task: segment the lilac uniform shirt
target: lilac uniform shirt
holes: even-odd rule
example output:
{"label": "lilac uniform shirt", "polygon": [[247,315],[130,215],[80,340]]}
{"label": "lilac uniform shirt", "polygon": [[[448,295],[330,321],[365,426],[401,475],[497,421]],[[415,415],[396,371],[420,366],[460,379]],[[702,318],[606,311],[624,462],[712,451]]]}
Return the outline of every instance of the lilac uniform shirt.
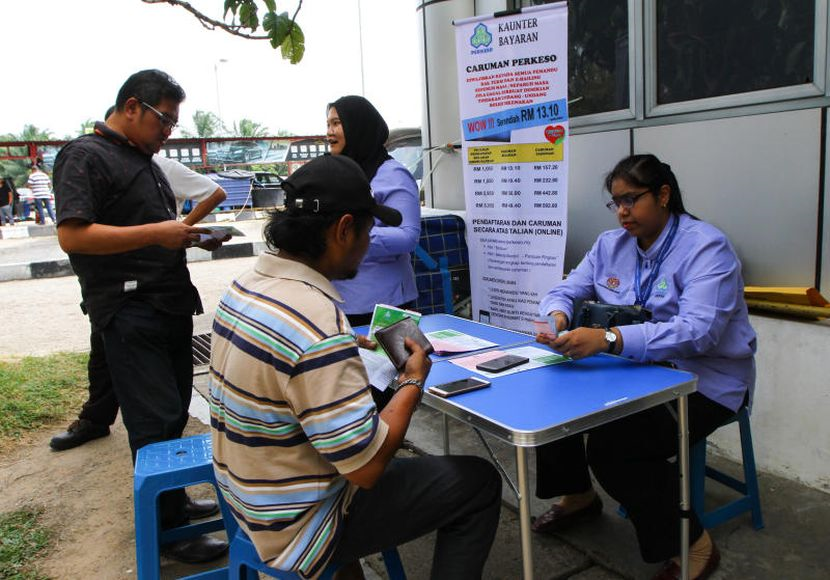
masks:
{"label": "lilac uniform shirt", "polygon": [[[638,361],[669,361],[698,376],[698,391],[708,398],[732,410],[738,410],[747,392],[752,393],[755,377],[756,335],[748,320],[740,262],[726,236],[713,226],[685,215],[679,216],[678,229],[645,305],[653,314],[652,322],[619,327],[623,340],[622,356]],[[540,302],[540,313],[545,315],[555,310],[565,312],[571,320],[574,300],[587,299],[613,304],[628,305],[635,303],[634,283],[638,253],[642,259],[641,280],[645,282],[668,235],[670,221],[656,242],[645,252],[640,249],[635,238],[622,229],[602,232],[588,254],[563,282],[554,287]]]}
{"label": "lilac uniform shirt", "polygon": [[335,281],[334,285],[344,300],[343,310],[348,314],[371,313],[377,303],[400,305],[415,299],[417,292],[410,253],[414,251],[420,235],[420,199],[417,186],[410,172],[396,160],[390,158],[381,165],[371,183],[372,192],[378,203],[397,209],[402,215],[402,224],[397,227],[386,226],[377,219],[370,235],[370,245],[355,279]]}

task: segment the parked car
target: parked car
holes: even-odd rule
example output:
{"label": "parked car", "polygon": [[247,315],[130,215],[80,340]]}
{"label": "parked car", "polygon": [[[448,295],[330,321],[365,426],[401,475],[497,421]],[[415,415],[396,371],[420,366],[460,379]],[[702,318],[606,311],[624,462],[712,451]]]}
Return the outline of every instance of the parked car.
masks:
{"label": "parked car", "polygon": [[260,160],[264,158],[264,152],[260,143],[255,141],[239,141],[231,144],[227,152],[225,161],[231,163],[245,163],[256,160]]}
{"label": "parked car", "polygon": [[391,156],[407,168],[413,175],[420,188],[420,184],[423,174],[423,154],[421,134],[420,128],[403,128],[391,130],[389,137],[386,143],[386,147]]}

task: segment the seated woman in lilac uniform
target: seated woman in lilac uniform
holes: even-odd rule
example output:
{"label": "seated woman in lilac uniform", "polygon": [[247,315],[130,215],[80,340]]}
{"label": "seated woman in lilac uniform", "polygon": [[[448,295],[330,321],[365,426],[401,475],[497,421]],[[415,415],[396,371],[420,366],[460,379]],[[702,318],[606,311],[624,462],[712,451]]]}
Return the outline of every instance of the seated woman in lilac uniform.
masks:
{"label": "seated woman in lilac uniform", "polygon": [[[577,360],[606,351],[638,361],[671,363],[698,376],[698,391],[689,397],[689,431],[692,444],[706,437],[750,400],[755,378],[756,336],[748,321],[740,263],[733,248],[723,232],[685,212],[677,181],[670,167],[652,155],[635,155],[622,160],[607,176],[604,184],[612,197],[607,207],[616,214],[622,228],[602,233],[588,254],[564,281],[554,287],[540,302],[540,313],[554,316],[558,332],[569,327],[575,301],[587,299],[618,305],[639,304],[653,312],[651,322],[610,329],[578,328],[559,336],[541,333],[536,339]],[[593,430],[587,437],[587,455],[582,435],[569,438],[537,448],[537,497],[561,499],[533,522],[534,532],[555,533],[603,511],[588,471],[589,464],[600,486],[625,508],[636,531],[642,557],[647,562],[666,561],[655,579],[679,578],[679,474],[671,458],[677,454],[676,420],[663,405]],[[690,579],[704,579],[717,567],[721,555],[693,513],[690,528]]]}
{"label": "seated woman in lilac uniform", "polygon": [[410,172],[388,154],[384,146],[389,134],[387,124],[372,104],[365,98],[358,96],[344,96],[327,106],[327,133],[331,154],[349,156],[361,166],[369,179],[373,194],[378,203],[397,209],[404,217],[399,227],[386,226],[377,220],[370,234],[370,246],[355,278],[334,283],[344,300],[343,310],[353,326],[369,324],[375,304],[381,303],[395,306],[410,307],[417,296],[417,292],[410,254],[415,250],[420,234],[420,200],[417,186]]}

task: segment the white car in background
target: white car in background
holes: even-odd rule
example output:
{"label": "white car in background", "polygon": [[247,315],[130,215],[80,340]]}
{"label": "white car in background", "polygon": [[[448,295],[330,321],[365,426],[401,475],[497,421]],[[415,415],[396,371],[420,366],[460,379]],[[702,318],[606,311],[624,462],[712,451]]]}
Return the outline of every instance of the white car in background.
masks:
{"label": "white car in background", "polygon": [[423,172],[423,153],[421,133],[420,128],[403,128],[391,130],[386,143],[386,148],[391,156],[407,168],[413,175],[420,189]]}

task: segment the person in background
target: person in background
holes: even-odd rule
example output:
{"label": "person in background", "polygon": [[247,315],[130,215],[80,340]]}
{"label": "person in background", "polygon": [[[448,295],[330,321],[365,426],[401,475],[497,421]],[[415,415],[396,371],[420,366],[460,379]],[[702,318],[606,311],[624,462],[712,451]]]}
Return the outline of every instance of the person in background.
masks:
{"label": "person in background", "polygon": [[38,218],[41,225],[46,225],[44,208],[51,219],[52,223],[56,223],[55,213],[52,195],[52,186],[50,178],[41,168],[37,163],[32,163],[31,168],[31,172],[26,185],[31,189]]}
{"label": "person in background", "polygon": [[23,217],[23,204],[19,193],[15,185],[14,181],[12,177],[7,176],[5,179],[6,181],[6,185],[10,187],[13,195],[13,213],[16,221],[22,221],[26,218]]}
{"label": "person in background", "polygon": [[[191,340],[194,314],[202,313],[201,302],[187,269],[185,249],[200,241],[200,235],[210,231],[176,221],[176,203],[169,182],[152,159],[175,128],[185,91],[167,74],[157,70],[144,70],[130,76],[118,92],[115,112],[103,123],[97,122],[93,133],[73,140],[61,149],[55,164],[55,182],[58,193],[58,239],[80,281],[83,302],[94,331],[100,331],[113,388],[127,429],[133,462],[138,449],[147,444],[179,438],[187,422],[193,379]],[[171,543],[162,548],[167,556],[188,563],[211,561],[227,551],[227,542],[208,536]],[[163,530],[188,523],[186,493],[179,488],[159,495],[159,514]]]}
{"label": "person in background", "polygon": [[377,220],[393,228],[402,221],[398,210],[376,203],[362,168],[347,157],[323,155],[308,162],[284,181],[285,211],[272,211],[263,231],[269,250],[260,255],[255,266],[234,280],[221,299],[214,318],[210,371],[211,430],[216,481],[232,512],[268,566],[297,573],[302,578],[317,578],[330,561],[347,568],[361,557],[383,551],[436,530],[431,579],[479,580],[498,526],[501,497],[501,478],[493,466],[483,458],[454,456],[396,457],[432,366],[428,355],[410,338],[405,343],[411,355],[393,385],[394,397],[380,414],[369,395],[368,377],[358,352],[358,340],[339,305],[343,302],[332,281],[354,277],[370,244],[370,232]]}
{"label": "person in background", "polygon": [[[676,178],[670,167],[652,154],[633,155],[620,161],[606,177],[605,185],[612,198],[606,206],[616,214],[622,228],[602,233],[581,263],[540,301],[540,314],[554,316],[558,333],[569,327],[575,301],[590,300],[619,305],[637,304],[652,312],[650,322],[610,328],[577,328],[563,334],[548,333],[538,335],[536,340],[576,360],[604,351],[642,362],[666,363],[698,375],[698,390],[688,397],[689,439],[691,444],[704,439],[751,400],[755,377],[756,335],[749,322],[739,259],[726,236],[713,226],[695,218],[685,210]],[[537,497],[561,499],[532,523],[537,533],[556,533],[602,512],[602,504],[590,481],[589,466],[600,485],[625,508],[635,529],[644,561],[665,562],[655,580],[678,578],[680,545],[679,474],[673,458],[678,452],[677,423],[667,406],[659,406],[590,431],[587,440],[587,456],[582,434],[537,448]],[[720,553],[693,511],[690,517],[690,579],[705,579],[719,566]]]}
{"label": "person in background", "polygon": [[12,189],[5,178],[0,177],[0,225],[6,226],[7,225],[11,226],[15,225],[12,209],[14,201],[14,197]]}
{"label": "person in background", "polygon": [[[420,234],[420,200],[416,182],[408,170],[389,155],[384,146],[389,134],[388,126],[376,108],[362,96],[344,96],[327,105],[327,137],[332,155],[343,155],[356,161],[364,171],[371,184],[372,192],[377,202],[392,207],[401,213],[403,220],[399,226],[389,226],[378,221],[370,233],[370,246],[355,278],[333,282],[344,299],[343,309],[352,325],[357,326],[369,324],[376,304],[384,304],[411,309],[418,294],[411,260],[411,254],[416,248]],[[373,389],[372,394],[380,409],[389,400],[389,393]]]}
{"label": "person in background", "polygon": [[411,307],[417,294],[410,254],[416,247],[420,233],[420,204],[417,186],[410,172],[388,154],[384,146],[389,134],[387,124],[372,104],[361,96],[343,96],[327,106],[327,137],[332,155],[343,155],[356,161],[364,171],[371,184],[372,192],[377,202],[397,209],[403,217],[402,223],[395,227],[377,222],[370,235],[370,246],[355,278],[351,280],[336,281],[335,285],[345,300],[344,310],[353,326],[369,324],[375,304],[382,303],[406,308]]}

